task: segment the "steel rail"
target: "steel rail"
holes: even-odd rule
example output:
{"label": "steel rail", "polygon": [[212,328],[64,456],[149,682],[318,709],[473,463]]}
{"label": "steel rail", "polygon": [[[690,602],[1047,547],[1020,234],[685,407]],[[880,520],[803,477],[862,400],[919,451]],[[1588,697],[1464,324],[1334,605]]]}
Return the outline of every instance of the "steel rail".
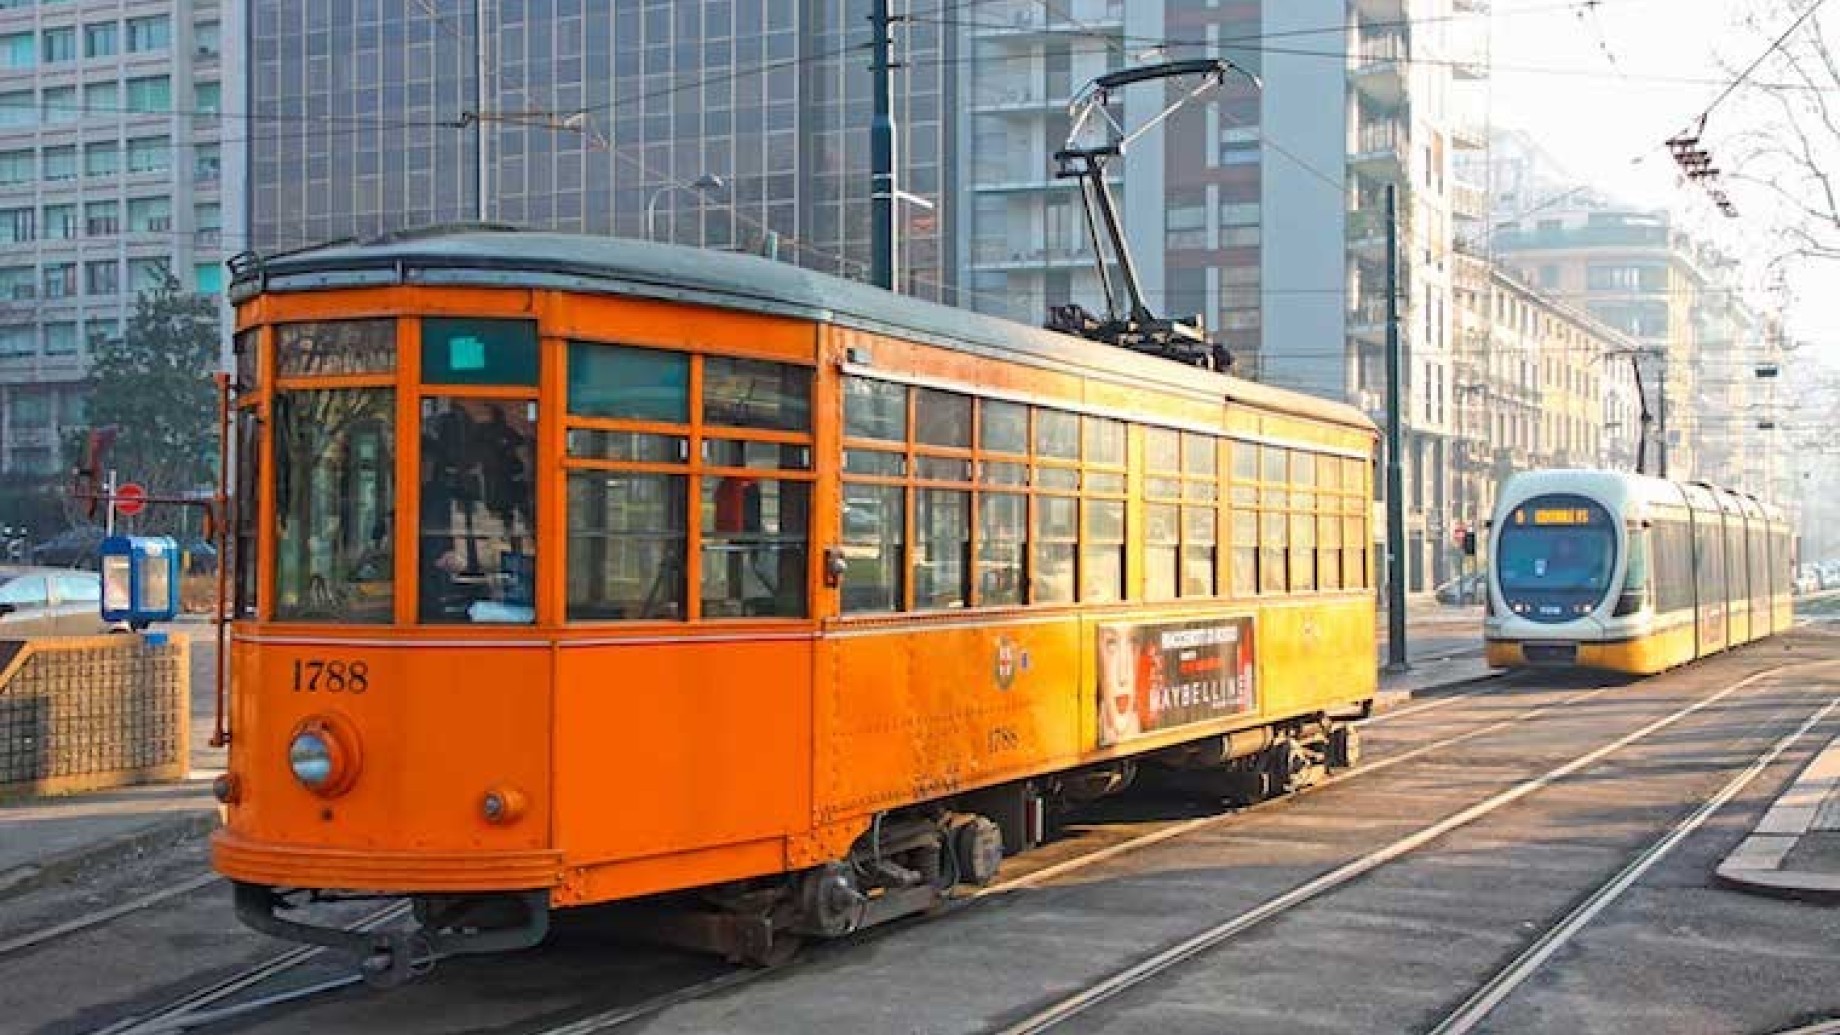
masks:
{"label": "steel rail", "polygon": [[[326,952],[323,947],[303,945],[185,995],[149,1013],[123,1018],[108,1026],[94,1031],[90,1035],[143,1035],[182,1030],[209,1022],[214,1018],[202,1010],[288,971]],[[405,915],[411,910],[409,903],[394,903],[345,926],[348,931],[372,931]],[[361,980],[356,974],[336,987],[343,987]],[[326,989],[315,985],[315,994]],[[268,1000],[287,1001],[271,995]],[[263,1007],[274,1003],[258,1001]]]}
{"label": "steel rail", "polygon": [[1798,740],[1840,706],[1840,697],[1835,697],[1775,743],[1727,782],[1717,793],[1652,844],[1557,923],[1549,927],[1511,963],[1498,972],[1431,1030],[1430,1035],[1461,1035],[1471,1031],[1545,963],[1668,854],[1753,781]]}
{"label": "steel rail", "polygon": [[[990,897],[1025,889],[1117,857],[1212,826],[1226,823],[1246,814],[1279,808],[1299,797],[1357,777],[1374,773],[1622,688],[1619,684],[1582,692],[1420,747],[1337,773],[1295,794],[1267,800],[1249,808],[1183,821],[978,890],[953,902],[952,909],[964,908]],[[784,973],[787,967],[764,970],[739,970],[680,988],[643,1001],[584,1016],[552,1028],[543,1029],[536,1035],[593,1035],[657,1015],[666,1009],[723,991],[749,984],[766,976]],[[1432,703],[1442,705],[1462,699],[1455,697]],[[1461,696],[1468,697],[1490,691],[1480,690]]]}
{"label": "steel rail", "polygon": [[1192,936],[997,1030],[998,1035],[1032,1035],[1055,1027],[1218,946],[1263,923],[1348,884],[1370,872],[1593,765],[1629,745],[1669,727],[1758,682],[1794,670],[1838,664],[1835,660],[1774,666],[1755,673],[1531,779],[1519,783],[1222,922],[1214,924]]}
{"label": "steel rail", "polygon": [[0,958],[47,942],[76,933],[142,910],[159,903],[217,883],[223,879],[215,873],[206,873],[128,901],[0,942]]}

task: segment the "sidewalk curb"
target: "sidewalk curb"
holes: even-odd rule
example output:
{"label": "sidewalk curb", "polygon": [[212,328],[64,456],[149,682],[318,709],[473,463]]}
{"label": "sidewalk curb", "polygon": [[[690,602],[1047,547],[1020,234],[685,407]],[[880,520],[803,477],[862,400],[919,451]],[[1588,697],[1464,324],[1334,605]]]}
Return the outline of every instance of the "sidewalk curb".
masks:
{"label": "sidewalk curb", "polygon": [[1404,690],[1378,690],[1375,697],[1374,714],[1395,709],[1420,698],[1439,697],[1451,692],[1501,681],[1512,673],[1508,670],[1496,670],[1480,676],[1467,676]]}
{"label": "sidewalk curb", "polygon": [[152,822],[140,829],[104,842],[69,851],[38,862],[0,871],[0,900],[11,898],[66,879],[85,869],[109,864],[156,850],[216,829],[219,822],[216,808],[201,811],[182,813]]}
{"label": "sidewalk curb", "polygon": [[1817,751],[1759,819],[1751,831],[1714,869],[1715,882],[1728,889],[1768,896],[1829,905],[1840,905],[1840,874],[1783,868],[1783,863],[1806,835],[1816,830],[1824,805],[1840,786],[1840,738],[1836,738]]}

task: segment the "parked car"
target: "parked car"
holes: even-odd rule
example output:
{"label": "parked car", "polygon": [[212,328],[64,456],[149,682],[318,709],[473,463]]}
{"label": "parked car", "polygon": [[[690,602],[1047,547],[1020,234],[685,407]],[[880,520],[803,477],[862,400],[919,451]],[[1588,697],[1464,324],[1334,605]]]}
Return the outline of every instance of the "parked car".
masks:
{"label": "parked car", "polygon": [[105,537],[102,527],[91,525],[79,525],[31,549],[31,563],[39,566],[94,569],[98,567],[99,550]]}
{"label": "parked car", "polygon": [[1474,572],[1448,581],[1436,587],[1435,593],[1438,603],[1455,606],[1481,604],[1486,602],[1488,588],[1486,573]]}
{"label": "parked car", "polygon": [[101,590],[100,577],[95,572],[43,567],[0,566],[0,638],[42,635],[93,635],[119,630],[118,625],[104,621],[100,613]]}

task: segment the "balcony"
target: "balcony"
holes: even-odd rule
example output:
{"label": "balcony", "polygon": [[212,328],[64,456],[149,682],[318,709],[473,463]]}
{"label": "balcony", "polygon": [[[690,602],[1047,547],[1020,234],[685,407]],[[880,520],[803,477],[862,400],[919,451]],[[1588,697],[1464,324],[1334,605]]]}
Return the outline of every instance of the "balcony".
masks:
{"label": "balcony", "polygon": [[972,251],[972,266],[981,270],[999,271],[1053,268],[1077,268],[1089,266],[1093,263],[1092,251],[1083,243],[1038,244],[1034,243],[1016,244],[1005,242],[975,242]]}
{"label": "balcony", "polygon": [[971,107],[974,112],[989,114],[1030,114],[1064,109],[1067,105],[1072,86],[1058,86],[1051,89],[1044,83],[1016,80],[980,84],[974,88]]}
{"label": "balcony", "polygon": [[1364,37],[1355,48],[1355,62],[1349,77],[1358,90],[1384,108],[1396,108],[1404,101],[1407,93],[1406,75],[1410,54],[1408,41],[1403,34],[1391,33]]}
{"label": "balcony", "polygon": [[1404,181],[1410,142],[1408,133],[1395,122],[1388,121],[1364,127],[1356,134],[1354,151],[1350,156],[1350,167],[1359,174],[1381,180]]}
{"label": "balcony", "polygon": [[1482,187],[1453,180],[1450,185],[1450,194],[1453,214],[1460,219],[1485,220],[1489,217],[1489,207],[1486,189]]}
{"label": "balcony", "polygon": [[1094,30],[1123,29],[1124,0],[1074,0],[1049,7],[1038,2],[1019,0],[1012,3],[990,5],[979,10],[971,33],[974,38],[985,39],[1019,38],[1024,39],[1059,34],[1088,34]]}
{"label": "balcony", "polygon": [[[1358,209],[1348,214],[1347,235],[1349,251],[1375,263],[1384,263],[1386,258],[1386,244],[1387,232],[1385,211],[1380,207]],[[1400,211],[1400,224],[1397,230],[1397,238],[1404,239],[1409,238],[1409,222],[1404,218],[1409,209]]]}

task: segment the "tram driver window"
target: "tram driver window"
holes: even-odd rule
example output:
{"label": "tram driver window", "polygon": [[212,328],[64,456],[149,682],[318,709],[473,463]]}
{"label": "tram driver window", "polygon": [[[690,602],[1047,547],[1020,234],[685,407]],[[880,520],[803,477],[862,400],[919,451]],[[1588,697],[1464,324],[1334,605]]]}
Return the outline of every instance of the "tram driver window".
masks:
{"label": "tram driver window", "polygon": [[418,566],[420,620],[429,623],[530,623],[534,621],[535,526],[534,449],[537,409],[534,401],[444,397],[423,399],[421,415],[421,463],[420,538]]}

